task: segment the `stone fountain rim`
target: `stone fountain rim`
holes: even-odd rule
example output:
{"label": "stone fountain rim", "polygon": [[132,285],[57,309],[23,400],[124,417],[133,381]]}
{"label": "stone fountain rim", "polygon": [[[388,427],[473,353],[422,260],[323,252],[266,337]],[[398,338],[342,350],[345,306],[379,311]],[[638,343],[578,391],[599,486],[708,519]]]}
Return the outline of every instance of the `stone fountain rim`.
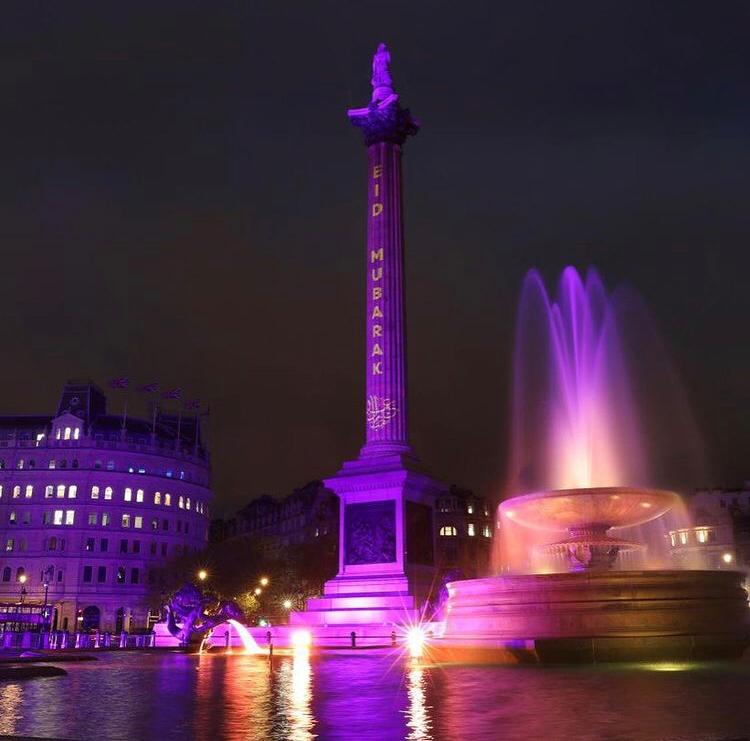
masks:
{"label": "stone fountain rim", "polygon": [[[507,516],[507,510],[514,502],[516,506],[529,502],[569,497],[617,495],[622,496],[655,496],[665,499],[672,499],[672,504],[665,508],[658,508],[650,518],[640,520],[636,525],[645,523],[662,516],[680,502],[681,498],[679,494],[671,490],[649,487],[627,486],[608,486],[604,487],[582,487],[562,489],[554,489],[531,492],[515,496],[501,502],[499,506],[501,514]],[[621,529],[634,526],[633,525],[619,526],[612,526],[605,523],[581,523],[580,528],[589,526],[604,527],[608,529]],[[538,527],[536,529],[552,532],[563,532],[570,529],[564,525],[558,528]],[[519,524],[524,524],[519,520]]]}

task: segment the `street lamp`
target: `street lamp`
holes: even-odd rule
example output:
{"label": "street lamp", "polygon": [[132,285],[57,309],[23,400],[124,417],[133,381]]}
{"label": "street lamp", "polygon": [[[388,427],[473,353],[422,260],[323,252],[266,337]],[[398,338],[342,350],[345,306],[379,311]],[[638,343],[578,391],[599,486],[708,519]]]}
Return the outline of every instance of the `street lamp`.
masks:
{"label": "street lamp", "polygon": [[26,573],[19,575],[18,580],[22,586],[20,593],[20,604],[23,605],[25,598],[27,594],[27,591],[24,586],[27,580]]}
{"label": "street lamp", "polygon": [[260,580],[260,585],[263,587],[267,586],[269,582],[269,578],[267,577],[262,577]]}
{"label": "street lamp", "polygon": [[262,593],[262,589],[260,587],[256,587],[254,591],[254,593],[257,597],[258,596]]}
{"label": "street lamp", "polygon": [[200,581],[204,581],[208,578],[208,573],[205,569],[201,569],[197,572],[197,576]]}
{"label": "street lamp", "polygon": [[292,605],[292,601],[289,599],[285,599],[283,602],[283,608],[287,610],[291,609]]}

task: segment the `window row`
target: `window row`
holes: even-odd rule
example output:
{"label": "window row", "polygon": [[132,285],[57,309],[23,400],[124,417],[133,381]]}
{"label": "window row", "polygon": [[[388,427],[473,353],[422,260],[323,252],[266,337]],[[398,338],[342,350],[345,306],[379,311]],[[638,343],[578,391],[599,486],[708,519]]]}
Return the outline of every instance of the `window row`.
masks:
{"label": "window row", "polygon": [[[452,525],[441,526],[438,535],[448,537],[457,536],[458,532],[456,527]],[[476,535],[476,529],[474,523],[467,523],[467,535],[472,537]],[[492,537],[491,528],[487,525],[482,526],[482,535],[487,538]]]}
{"label": "window row", "polygon": [[[130,473],[147,474],[148,470],[142,465],[128,464],[121,469],[117,469],[115,461],[110,460],[105,463],[101,460],[95,460],[93,468],[97,470],[115,471],[120,470]],[[163,471],[151,469],[151,475],[163,475],[167,478],[174,478],[183,481],[192,481],[193,479],[189,471],[168,469]],[[36,459],[21,459],[16,460],[16,466],[17,470],[36,469]],[[48,459],[47,468],[51,470],[67,468],[68,459]],[[79,459],[74,459],[70,462],[72,468],[79,469]],[[0,459],[0,470],[7,468],[4,459]],[[205,481],[204,477],[198,476],[195,480],[199,482]]]}

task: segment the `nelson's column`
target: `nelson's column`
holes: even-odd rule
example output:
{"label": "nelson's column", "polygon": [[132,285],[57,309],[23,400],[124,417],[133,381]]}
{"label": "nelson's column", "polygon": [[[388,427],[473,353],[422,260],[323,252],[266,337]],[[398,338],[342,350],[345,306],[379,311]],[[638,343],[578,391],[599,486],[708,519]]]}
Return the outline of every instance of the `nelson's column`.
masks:
{"label": "nelson's column", "polygon": [[373,639],[383,625],[415,619],[430,591],[434,576],[434,539],[433,512],[435,497],[447,487],[424,474],[408,443],[404,289],[404,265],[401,178],[402,149],[407,137],[415,135],[420,127],[408,110],[401,107],[390,76],[390,56],[385,44],[380,44],[373,59],[372,96],[369,106],[347,112],[351,123],[362,130],[367,149],[366,346],[366,395],[364,407],[366,441],[357,460],[348,462],[325,484],[340,497],[339,573],[326,584],[323,598],[309,600],[306,612],[291,614],[291,623],[344,628],[357,625],[357,634],[367,639],[363,627],[369,624]]}

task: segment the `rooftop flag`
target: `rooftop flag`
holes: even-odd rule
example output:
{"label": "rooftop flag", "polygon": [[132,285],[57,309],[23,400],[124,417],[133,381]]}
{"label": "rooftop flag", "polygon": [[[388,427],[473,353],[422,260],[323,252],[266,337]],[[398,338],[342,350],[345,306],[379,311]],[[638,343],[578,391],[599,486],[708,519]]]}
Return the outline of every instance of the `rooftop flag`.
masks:
{"label": "rooftop flag", "polygon": [[159,382],[154,382],[144,385],[140,386],[137,390],[142,393],[149,393],[149,394],[158,392],[159,388]]}
{"label": "rooftop flag", "polygon": [[109,381],[109,387],[112,389],[127,389],[129,385],[129,379],[126,377],[120,377]]}
{"label": "rooftop flag", "polygon": [[180,399],[182,395],[182,388],[178,387],[173,389],[167,390],[162,393],[162,399]]}

